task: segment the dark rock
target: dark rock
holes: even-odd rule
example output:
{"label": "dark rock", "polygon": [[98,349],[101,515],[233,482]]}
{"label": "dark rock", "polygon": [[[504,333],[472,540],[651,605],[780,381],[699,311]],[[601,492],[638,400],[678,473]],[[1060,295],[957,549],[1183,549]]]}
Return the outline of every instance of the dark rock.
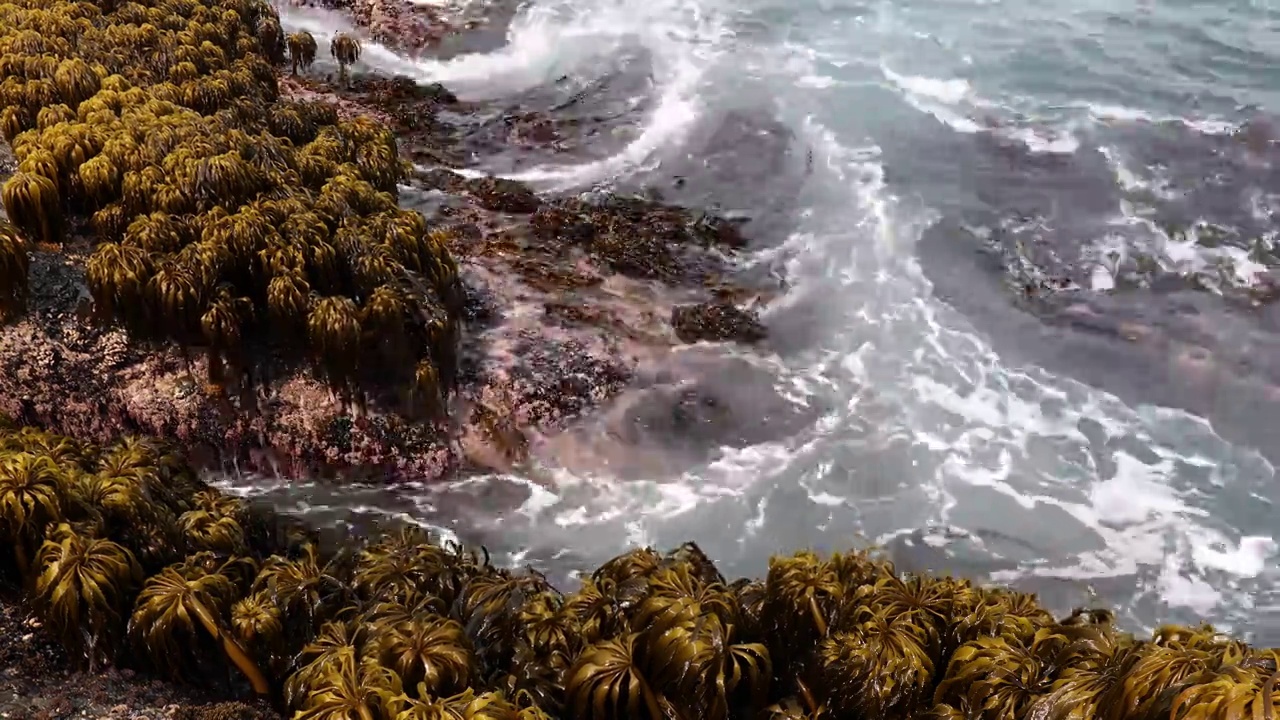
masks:
{"label": "dark rock", "polygon": [[701,281],[723,272],[723,266],[709,253],[698,251],[714,248],[734,248],[746,245],[735,223],[707,213],[693,212],[683,208],[646,199],[602,193],[589,194],[543,206],[530,221],[535,234],[544,239],[585,245],[591,254],[605,261],[613,270],[632,277],[660,280],[675,284]]}
{"label": "dark rock", "polygon": [[677,336],[682,342],[691,343],[702,341],[733,341],[745,343],[759,342],[768,335],[755,310],[745,310],[725,301],[717,300],[693,305],[679,306],[673,309],[671,321]]}
{"label": "dark rock", "polygon": [[174,720],[275,720],[279,718],[278,714],[267,709],[239,702],[223,702],[199,706],[183,706],[178,708],[173,715]]}
{"label": "dark rock", "polygon": [[524,214],[537,212],[541,202],[533,191],[523,184],[512,180],[491,177],[472,181],[469,185],[471,194],[475,196],[480,206],[488,210],[500,212]]}

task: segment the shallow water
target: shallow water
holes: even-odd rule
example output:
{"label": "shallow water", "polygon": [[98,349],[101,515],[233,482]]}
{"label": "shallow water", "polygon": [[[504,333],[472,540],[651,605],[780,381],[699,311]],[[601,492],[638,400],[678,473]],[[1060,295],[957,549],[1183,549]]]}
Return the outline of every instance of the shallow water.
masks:
{"label": "shallow water", "polygon": [[[804,0],[534,0],[513,14],[504,45],[439,60],[411,60],[368,46],[363,61],[381,70],[444,83],[464,98],[573,115],[596,133],[584,152],[549,158],[480,157],[476,165],[559,193],[615,185],[751,217],[752,273],[784,272],[792,289],[766,313],[773,339],[757,352],[706,347],[683,351],[733,369],[706,391],[729,411],[697,415],[701,448],[662,424],[664,397],[653,396],[626,433],[598,419],[574,429],[577,447],[628,445],[674,458],[647,474],[611,467],[606,459],[541,453],[540,483],[519,477],[472,478],[448,486],[335,490],[293,479],[229,478],[228,485],[322,517],[363,521],[387,516],[437,525],[516,564],[531,563],[563,579],[639,542],[667,546],[694,539],[730,574],[759,574],[771,553],[882,543],[903,568],[960,573],[1036,591],[1059,611],[1086,603],[1113,606],[1131,629],[1202,617],[1262,643],[1280,643],[1280,489],[1270,460],[1278,455],[1275,314],[1237,301],[1268,278],[1280,150],[1230,137],[1243,122],[1280,102],[1280,12],[1259,1],[1052,3],[1040,0]],[[1031,308],[1015,304],[1010,279],[1046,276],[1070,290]],[[338,16],[290,10],[285,23],[321,31],[340,27]],[[1176,232],[1201,220],[1223,227],[1212,237]]]}

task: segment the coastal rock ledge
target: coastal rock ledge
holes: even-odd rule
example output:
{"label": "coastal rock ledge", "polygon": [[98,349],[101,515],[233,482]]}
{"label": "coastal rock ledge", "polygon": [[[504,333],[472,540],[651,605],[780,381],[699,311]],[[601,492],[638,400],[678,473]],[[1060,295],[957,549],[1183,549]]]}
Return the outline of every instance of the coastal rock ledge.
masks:
{"label": "coastal rock ledge", "polygon": [[[0,176],[9,223],[0,215],[0,267],[9,291],[0,302],[0,412],[20,422],[98,442],[137,432],[181,443],[196,464],[293,475],[428,481],[470,469],[506,471],[526,458],[529,435],[545,436],[617,394],[648,361],[674,345],[696,339],[758,341],[764,335],[753,310],[737,310],[753,293],[733,284],[725,257],[746,242],[731,223],[636,198],[542,199],[519,183],[454,173],[468,153],[437,111],[474,112],[442,88],[367,74],[335,81],[310,70],[318,43],[304,33],[285,37],[273,8],[259,1],[235,2],[215,13],[199,3],[169,0],[103,9],[89,3],[54,3],[86,23],[61,27],[37,4],[3,6],[1,107]],[[117,34],[119,42],[173,46],[168,53],[105,50]],[[155,40],[138,23],[159,27]],[[692,316],[676,307],[705,308]]]}

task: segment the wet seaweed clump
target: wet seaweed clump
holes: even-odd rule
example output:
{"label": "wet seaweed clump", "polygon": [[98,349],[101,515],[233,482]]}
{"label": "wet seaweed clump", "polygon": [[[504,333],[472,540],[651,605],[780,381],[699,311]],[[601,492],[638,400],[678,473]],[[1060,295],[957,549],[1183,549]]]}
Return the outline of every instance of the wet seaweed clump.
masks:
{"label": "wet seaweed clump", "polygon": [[763,340],[767,335],[767,330],[760,320],[757,312],[749,308],[741,308],[726,300],[716,300],[692,305],[676,306],[672,311],[671,324],[677,336],[682,342],[691,343],[702,341],[716,342],[725,341],[735,341],[749,344]]}
{"label": "wet seaweed clump", "polygon": [[[27,278],[25,250],[90,239],[95,246],[84,269],[100,320],[120,323],[139,336],[206,350],[212,384],[248,381],[252,360],[266,347],[309,363],[337,389],[354,393],[359,387],[402,388],[418,410],[436,408],[450,381],[461,297],[454,260],[419,213],[399,209],[397,191],[406,171],[392,133],[367,117],[341,121],[330,105],[279,100],[274,66],[288,52],[296,69],[315,61],[316,42],[304,32],[284,37],[276,15],[266,0],[231,0],[208,5],[192,0],[107,3],[26,0],[0,5],[0,131],[12,147],[19,166],[0,191],[11,225],[0,226],[0,314],[21,313]],[[338,37],[332,49],[344,68],[360,54],[354,38]]]}
{"label": "wet seaweed clump", "polygon": [[1118,631],[1105,610],[1080,610],[1057,620],[1029,595],[946,577],[906,576],[870,552],[775,557],[764,580],[727,581],[697,546],[689,543],[665,554],[643,547],[606,562],[565,595],[536,572],[495,567],[485,553],[436,542],[424,531],[410,528],[349,544],[320,542],[318,535],[202,485],[176,455],[156,443],[131,437],[104,449],[32,428],[0,428],[0,528],[9,551],[0,557],[0,579],[23,584],[48,626],[86,667],[123,663],[170,679],[221,686],[229,695],[258,696],[301,720],[459,718],[631,720],[685,718],[838,718],[1238,720],[1275,717],[1279,651],[1254,648],[1204,627],[1162,626],[1149,641]]}
{"label": "wet seaweed clump", "polygon": [[360,57],[362,48],[358,40],[349,33],[336,33],[330,45],[330,52],[339,65],[339,73],[340,81],[344,87],[348,85],[349,80],[348,67],[356,62]]}

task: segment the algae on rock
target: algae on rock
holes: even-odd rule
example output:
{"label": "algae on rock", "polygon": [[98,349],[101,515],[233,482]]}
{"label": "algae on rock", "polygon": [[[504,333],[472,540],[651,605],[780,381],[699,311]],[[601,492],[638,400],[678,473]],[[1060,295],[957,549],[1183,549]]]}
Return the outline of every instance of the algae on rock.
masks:
{"label": "algae on rock", "polygon": [[[451,379],[461,293],[454,259],[418,213],[399,209],[396,192],[405,170],[392,132],[365,118],[342,121],[328,104],[280,101],[273,67],[286,45],[298,66],[314,61],[315,40],[304,33],[283,39],[274,10],[263,0],[233,0],[210,6],[191,0],[170,0],[102,6],[88,2],[28,0],[0,5],[0,129],[13,147],[19,170],[3,186],[4,209],[20,233],[0,226],[0,312],[12,317],[22,311],[26,273],[24,241],[58,247],[76,233],[89,232],[98,246],[86,264],[87,281],[100,320],[121,322],[138,337],[160,338],[208,351],[211,384],[236,384],[251,376],[254,355],[267,346],[286,354],[301,346],[332,385],[359,400],[362,382],[397,389],[424,413],[436,412]],[[335,38],[333,51],[344,67],[360,55],[354,38]]]}

